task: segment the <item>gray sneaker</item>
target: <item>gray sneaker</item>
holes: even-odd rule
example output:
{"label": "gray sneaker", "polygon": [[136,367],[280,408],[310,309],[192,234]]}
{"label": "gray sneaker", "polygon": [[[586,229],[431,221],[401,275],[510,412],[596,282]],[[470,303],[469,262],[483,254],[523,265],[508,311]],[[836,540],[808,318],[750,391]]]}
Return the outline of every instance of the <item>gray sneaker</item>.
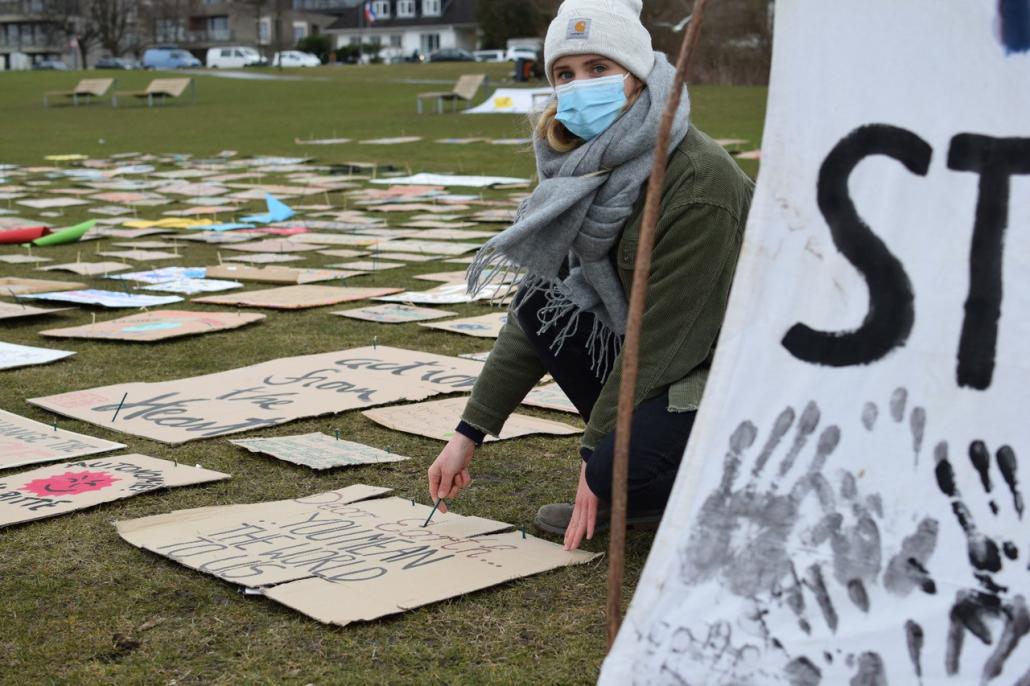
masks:
{"label": "gray sneaker", "polygon": [[[574,509],[572,504],[563,503],[549,504],[540,507],[534,519],[534,526],[543,531],[560,536],[564,535],[570,521]],[[662,511],[652,511],[627,516],[627,524],[628,528],[649,529],[657,528],[662,516]],[[609,528],[610,512],[608,507],[603,507],[598,510],[595,532],[602,532]]]}

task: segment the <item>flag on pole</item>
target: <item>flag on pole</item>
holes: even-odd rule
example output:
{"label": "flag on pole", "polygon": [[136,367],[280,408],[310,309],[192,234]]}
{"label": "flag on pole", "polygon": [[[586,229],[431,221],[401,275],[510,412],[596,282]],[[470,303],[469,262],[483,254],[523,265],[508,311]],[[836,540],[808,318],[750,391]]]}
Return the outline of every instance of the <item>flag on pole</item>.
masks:
{"label": "flag on pole", "polygon": [[374,10],[371,0],[367,0],[364,4],[364,13],[365,19],[367,24],[370,25],[376,21],[377,17]]}

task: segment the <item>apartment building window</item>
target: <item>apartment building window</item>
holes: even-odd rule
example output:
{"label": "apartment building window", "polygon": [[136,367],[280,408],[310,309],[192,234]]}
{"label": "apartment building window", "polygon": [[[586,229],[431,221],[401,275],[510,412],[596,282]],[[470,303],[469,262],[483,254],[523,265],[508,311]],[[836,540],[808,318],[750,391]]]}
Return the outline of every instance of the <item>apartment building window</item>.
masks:
{"label": "apartment building window", "polygon": [[389,0],[376,0],[373,4],[373,11],[377,20],[389,19],[391,15],[390,10],[390,4]]}
{"label": "apartment building window", "polygon": [[441,14],[441,4],[440,0],[423,0],[422,6],[423,16],[439,17]]}
{"label": "apartment building window", "polygon": [[271,18],[267,17],[260,17],[258,24],[258,43],[264,45],[270,44],[271,40]]}
{"label": "apartment building window", "polygon": [[402,42],[403,36],[398,34],[394,34],[389,36],[389,45],[392,47],[398,48],[402,47]]}
{"label": "apartment building window", "polygon": [[397,5],[397,18],[412,18],[416,16],[416,9],[415,0],[398,0]]}
{"label": "apartment building window", "polygon": [[207,24],[208,40],[222,41],[231,39],[228,16],[214,16],[207,19]]}
{"label": "apartment building window", "polygon": [[293,39],[295,44],[307,37],[308,29],[306,22],[293,22]]}

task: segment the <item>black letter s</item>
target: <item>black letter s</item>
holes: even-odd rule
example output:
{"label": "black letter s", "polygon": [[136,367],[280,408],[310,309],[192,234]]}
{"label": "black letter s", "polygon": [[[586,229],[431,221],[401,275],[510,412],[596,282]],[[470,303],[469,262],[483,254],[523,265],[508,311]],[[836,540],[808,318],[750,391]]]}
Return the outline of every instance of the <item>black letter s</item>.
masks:
{"label": "black letter s", "polygon": [[830,332],[817,331],[802,323],[793,324],[782,340],[782,345],[795,357],[806,362],[837,367],[871,363],[883,357],[906,341],[914,322],[914,297],[912,285],[901,263],[857,213],[848,191],[848,181],[851,173],[864,158],[873,155],[886,155],[900,161],[912,173],[925,177],[932,155],[932,147],[915,133],[897,127],[878,124],[860,127],[841,140],[828,155],[821,166],[817,188],[818,205],[830,229],[831,236],[838,250],[865,278],[869,293],[868,311],[860,327],[852,331]]}

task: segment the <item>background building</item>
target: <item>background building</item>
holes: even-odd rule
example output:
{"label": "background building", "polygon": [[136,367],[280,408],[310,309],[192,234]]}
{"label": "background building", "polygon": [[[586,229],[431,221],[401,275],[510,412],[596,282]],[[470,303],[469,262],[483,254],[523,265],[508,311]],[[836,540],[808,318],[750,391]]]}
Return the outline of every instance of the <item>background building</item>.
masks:
{"label": "background building", "polygon": [[325,30],[335,38],[334,48],[372,43],[397,49],[400,54],[409,55],[417,51],[424,55],[441,48],[477,49],[478,29],[475,0],[373,0],[369,6],[375,19],[370,21],[362,4],[340,11],[339,18]]}

